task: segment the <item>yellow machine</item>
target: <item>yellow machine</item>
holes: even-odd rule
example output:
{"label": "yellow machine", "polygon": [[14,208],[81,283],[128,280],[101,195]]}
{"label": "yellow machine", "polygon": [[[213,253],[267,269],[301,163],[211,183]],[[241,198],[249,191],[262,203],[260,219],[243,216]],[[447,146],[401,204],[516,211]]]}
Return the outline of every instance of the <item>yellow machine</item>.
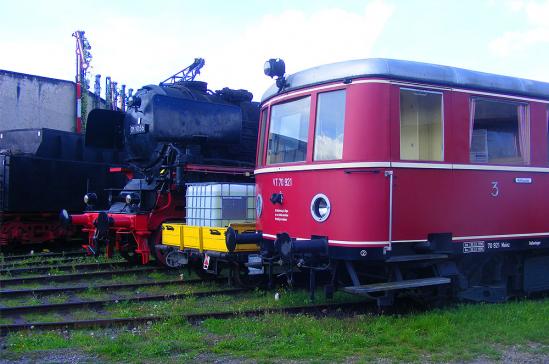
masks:
{"label": "yellow machine", "polygon": [[237,253],[248,252],[259,252],[259,247],[255,244],[241,244],[237,245],[234,251],[230,252],[226,244],[225,233],[230,226],[238,233],[249,232],[255,232],[255,223],[232,223],[227,227],[214,227],[192,226],[181,223],[166,223],[162,225],[162,244],[167,246],[176,247],[181,251],[190,250],[197,250],[202,253],[203,252]]}

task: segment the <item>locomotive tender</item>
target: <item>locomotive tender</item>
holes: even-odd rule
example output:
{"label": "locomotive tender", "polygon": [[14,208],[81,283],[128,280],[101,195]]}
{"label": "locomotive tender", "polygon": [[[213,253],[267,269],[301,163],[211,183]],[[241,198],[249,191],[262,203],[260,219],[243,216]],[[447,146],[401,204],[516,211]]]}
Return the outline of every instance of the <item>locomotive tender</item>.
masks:
{"label": "locomotive tender", "polygon": [[[170,84],[149,85],[139,89],[129,104],[127,113],[103,110],[94,110],[89,114],[86,142],[90,145],[126,151],[132,168],[119,171],[127,174],[129,181],[121,191],[111,191],[109,210],[100,210],[94,207],[98,199],[95,193],[89,193],[84,197],[89,209],[84,214],[70,215],[63,210],[63,218],[66,222],[81,226],[88,235],[88,250],[97,255],[102,247],[106,249],[109,256],[115,248],[129,260],[147,264],[152,254],[160,263],[167,264],[166,259],[169,254],[168,265],[174,266],[186,263],[188,258],[161,244],[162,223],[182,221],[185,216],[185,196],[186,184],[190,182],[253,182],[253,168],[259,113],[258,103],[252,101],[252,94],[244,90],[232,90],[227,88],[214,92],[209,91],[205,82],[194,81],[194,76],[192,80],[181,79]],[[194,63],[189,69],[193,71]]]}
{"label": "locomotive tender", "polygon": [[364,59],[320,66],[284,77],[282,60],[270,60],[265,67],[266,74],[279,79],[262,97],[256,171],[257,209],[257,234],[227,234],[227,241],[239,243],[255,239],[261,243],[264,259],[279,256],[288,264],[288,276],[296,269],[310,270],[311,288],[315,286],[315,271],[326,270],[332,273],[332,285],[327,286],[328,294],[340,280],[346,281],[344,291],[374,297],[380,305],[391,304],[399,290],[413,288],[430,295],[452,293],[463,299],[498,302],[514,294],[530,293],[549,289],[549,155],[548,126],[549,84],[534,81],[430,64],[386,59]]}
{"label": "locomotive tender", "polygon": [[81,197],[89,187],[101,191],[108,186],[119,185],[124,181],[119,177],[109,173],[109,166],[120,164],[122,156],[111,151],[85,147],[82,135],[69,132],[43,128],[39,129],[21,129],[0,131],[0,247],[5,248],[16,249],[24,245],[61,241],[79,236],[74,230],[61,225],[58,218],[58,212],[63,206],[72,212],[80,211],[82,208]]}

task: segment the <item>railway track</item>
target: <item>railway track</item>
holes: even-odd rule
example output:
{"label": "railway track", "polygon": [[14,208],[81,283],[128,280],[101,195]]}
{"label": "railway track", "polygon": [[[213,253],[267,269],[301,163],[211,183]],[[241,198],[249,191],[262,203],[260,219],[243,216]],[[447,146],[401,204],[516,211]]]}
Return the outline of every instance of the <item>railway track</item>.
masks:
{"label": "railway track", "polygon": [[104,290],[131,289],[143,287],[158,286],[164,286],[174,284],[194,284],[206,282],[226,280],[224,278],[208,280],[202,279],[195,279],[183,280],[179,279],[158,281],[127,283],[108,284],[100,285],[83,285],[59,287],[31,288],[33,289],[7,289],[0,290],[0,298],[16,296],[20,297],[32,295],[32,296],[51,295],[53,294],[81,292],[86,291],[91,289],[96,290]]}
{"label": "railway track", "polygon": [[6,274],[11,275],[15,274],[36,273],[43,273],[48,272],[52,270],[61,271],[83,270],[92,269],[97,269],[115,267],[130,267],[129,263],[125,261],[119,261],[117,262],[102,262],[70,264],[52,265],[46,265],[29,267],[0,269],[0,274]]}
{"label": "railway track", "polygon": [[[286,314],[290,315],[301,314],[310,314],[320,316],[326,316],[332,314],[341,314],[346,312],[363,311],[368,307],[368,302],[356,302],[350,302],[297,306],[274,308],[268,308],[237,311],[224,311],[201,313],[186,314],[178,316],[189,322],[196,323],[210,318],[221,319],[228,319],[236,317],[248,317],[261,316],[267,314]],[[10,332],[32,329],[37,330],[67,329],[108,327],[115,326],[132,326],[160,321],[169,318],[168,316],[148,316],[144,317],[124,318],[106,318],[91,320],[76,320],[40,323],[28,323],[0,325],[0,335],[5,335]]]}
{"label": "railway track", "polygon": [[26,267],[31,267],[43,265],[47,265],[52,266],[58,264],[68,264],[74,262],[83,262],[94,258],[83,256],[76,256],[74,257],[70,257],[64,258],[60,257],[56,258],[47,258],[36,260],[33,258],[11,262],[0,263],[0,268],[3,269],[15,268]]}
{"label": "railway track", "polygon": [[168,269],[164,267],[154,266],[143,266],[134,268],[127,269],[102,271],[86,272],[55,275],[44,275],[28,277],[20,277],[0,279],[0,285],[4,287],[8,285],[34,283],[55,282],[63,282],[75,280],[86,280],[91,278],[106,277],[114,277],[120,275],[135,274],[158,271],[168,271]]}
{"label": "railway track", "polygon": [[82,257],[86,256],[86,253],[82,251],[69,251],[71,252],[51,253],[25,254],[26,255],[8,255],[3,257],[0,261],[7,262],[12,262],[20,260],[23,260],[31,258],[44,258],[67,257],[75,257],[82,256]]}
{"label": "railway track", "polygon": [[70,302],[50,304],[31,305],[27,306],[7,307],[0,307],[0,316],[5,318],[11,316],[29,313],[55,311],[62,311],[71,309],[103,307],[110,304],[125,302],[131,303],[153,301],[181,299],[192,297],[204,297],[216,295],[233,295],[250,290],[242,288],[232,288],[230,289],[220,289],[209,291],[202,291],[187,293],[164,294],[156,295],[137,295],[133,297],[123,298],[112,298],[100,300],[84,300],[76,302]]}

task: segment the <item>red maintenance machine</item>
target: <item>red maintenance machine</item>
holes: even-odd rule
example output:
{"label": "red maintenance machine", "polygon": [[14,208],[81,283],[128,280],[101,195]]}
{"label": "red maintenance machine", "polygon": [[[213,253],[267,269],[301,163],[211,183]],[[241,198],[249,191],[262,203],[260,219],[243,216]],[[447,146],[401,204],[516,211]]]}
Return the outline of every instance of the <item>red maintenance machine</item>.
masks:
{"label": "red maintenance machine", "polygon": [[80,226],[89,236],[87,249],[96,256],[105,248],[108,256],[116,249],[130,261],[147,264],[152,255],[163,264],[165,257],[160,246],[162,223],[170,221],[182,221],[185,216],[185,192],[187,183],[216,181],[253,182],[253,166],[259,114],[258,103],[252,102],[252,94],[244,90],[225,89],[213,92],[209,91],[205,82],[193,81],[204,61],[198,58],[191,66],[158,85],[151,85],[141,88],[129,102],[127,112],[104,110],[93,110],[89,115],[86,133],[86,143],[94,146],[124,150],[128,156],[131,169],[117,169],[112,172],[126,173],[129,181],[122,190],[110,190],[109,210],[96,210],[98,200],[96,191],[89,191],[83,198],[89,209],[83,214],[71,215],[63,210],[62,219],[69,223]]}
{"label": "red maintenance machine", "polygon": [[545,83],[430,64],[386,59],[366,59],[319,66],[284,77],[284,62],[272,59],[265,64],[265,74],[278,79],[262,98],[256,176],[257,234],[227,234],[227,239],[237,243],[255,238],[262,246],[264,261],[275,261],[279,258],[286,264],[288,277],[298,270],[310,271],[311,287],[315,287],[315,271],[331,272],[331,282],[326,288],[329,295],[336,284],[343,284],[345,291],[374,298],[381,305],[390,305],[397,293],[410,289],[428,297],[453,296],[466,300],[498,302],[514,295],[526,294],[549,289],[549,163],[548,120],[549,84]]}

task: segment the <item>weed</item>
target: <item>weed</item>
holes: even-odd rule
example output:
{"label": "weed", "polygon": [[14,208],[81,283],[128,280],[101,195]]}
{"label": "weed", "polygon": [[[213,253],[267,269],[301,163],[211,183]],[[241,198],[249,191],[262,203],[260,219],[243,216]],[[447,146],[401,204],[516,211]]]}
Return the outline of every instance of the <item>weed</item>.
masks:
{"label": "weed", "polygon": [[46,300],[47,298],[48,303],[53,304],[58,304],[68,302],[69,298],[70,297],[66,294],[58,294],[56,295],[47,296]]}
{"label": "weed", "polygon": [[82,300],[102,300],[107,299],[111,296],[108,292],[102,291],[96,288],[90,287],[90,288],[83,292],[76,294],[77,297]]}
{"label": "weed", "polygon": [[1,304],[5,306],[5,307],[26,306],[32,306],[41,304],[41,303],[40,299],[35,296],[29,296],[27,297],[18,297],[10,299],[2,299]]}
{"label": "weed", "polygon": [[63,316],[57,313],[26,313],[28,314],[23,314],[22,316],[26,321],[30,323],[47,322],[52,322],[56,321],[63,320]]}

